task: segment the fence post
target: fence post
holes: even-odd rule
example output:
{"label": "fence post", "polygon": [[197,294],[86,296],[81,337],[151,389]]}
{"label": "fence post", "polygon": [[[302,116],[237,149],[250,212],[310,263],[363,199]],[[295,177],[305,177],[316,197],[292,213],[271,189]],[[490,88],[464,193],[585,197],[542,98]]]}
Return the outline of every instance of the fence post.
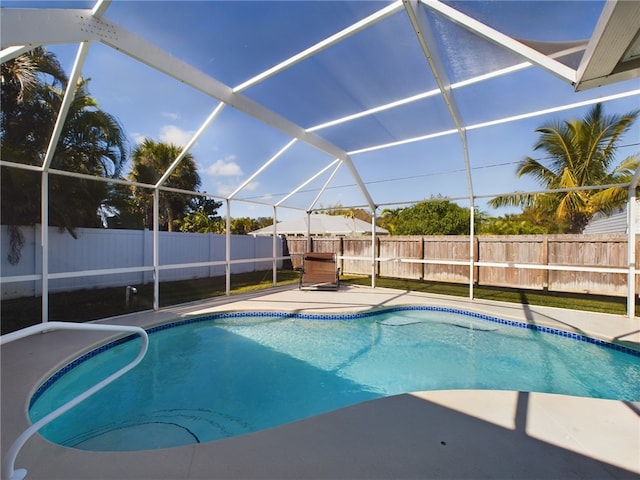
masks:
{"label": "fence post", "polygon": [[153,195],[153,210],[154,214],[153,219],[153,281],[154,285],[153,304],[153,308],[155,311],[159,310],[159,285],[160,281],[159,274],[159,200],[160,190],[155,187]]}
{"label": "fence post", "polygon": [[[381,249],[381,245],[380,238],[376,236],[374,246],[374,258],[376,258],[377,259],[380,255]],[[381,271],[381,262],[376,260],[375,265],[376,267],[375,272],[376,276],[379,276]]]}
{"label": "fence post", "polygon": [[[542,250],[542,264],[549,268],[549,254],[548,235],[544,233],[543,237]],[[549,289],[550,270],[546,267],[543,282],[543,289]]]}
{"label": "fence post", "polygon": [[[142,232],[142,266],[149,266],[153,264],[153,237],[151,231],[146,227]],[[149,284],[152,280],[152,272],[145,271],[141,272],[142,280],[142,284]]]}
{"label": "fence post", "polygon": [[231,292],[231,224],[231,214],[230,199],[226,199],[226,221],[225,244],[225,294],[229,296]]}
{"label": "fence post", "polygon": [[[42,274],[42,259],[41,236],[41,231],[42,227],[39,223],[34,226],[34,274]],[[34,296],[37,297],[42,295],[42,282],[35,280],[34,283]]]}
{"label": "fence post", "polygon": [[[208,242],[209,248],[208,261],[214,261],[215,259],[215,244],[214,233],[209,231],[208,236]],[[209,267],[209,277],[213,277],[214,275],[214,268],[216,268],[212,265],[210,266]]]}
{"label": "fence post", "polygon": [[41,252],[41,270],[42,276],[41,281],[42,293],[41,291],[42,315],[41,319],[43,323],[48,322],[49,308],[48,309],[49,295],[49,206],[49,175],[46,169],[42,172],[41,185],[41,235],[39,244]]}
{"label": "fence post", "polygon": [[[422,235],[419,240],[420,240],[419,251],[419,256],[420,260],[426,260],[425,255],[425,239]],[[423,281],[425,277],[425,273],[426,265],[425,263],[421,263],[420,266],[420,270],[419,281]]]}
{"label": "fence post", "polygon": [[[274,227],[272,241],[272,248],[273,258],[272,265],[272,269],[273,287],[277,286],[277,258],[278,254],[277,249],[277,241],[278,237],[277,232],[277,206],[273,206],[273,225]],[[254,234],[254,245],[257,240]]]}
{"label": "fence post", "polygon": [[[627,223],[628,227],[627,244],[627,265],[628,269],[627,282],[627,314],[630,319],[635,319],[636,275],[635,276],[636,268],[636,206],[635,188],[629,187],[629,198],[627,206]],[[637,171],[634,180],[638,176]]]}
{"label": "fence post", "polygon": [[472,265],[474,270],[473,274],[475,283],[478,285],[480,284],[479,279],[480,266],[475,266],[476,263],[480,261],[479,256],[479,250],[480,238],[476,235],[473,247],[473,258]]}

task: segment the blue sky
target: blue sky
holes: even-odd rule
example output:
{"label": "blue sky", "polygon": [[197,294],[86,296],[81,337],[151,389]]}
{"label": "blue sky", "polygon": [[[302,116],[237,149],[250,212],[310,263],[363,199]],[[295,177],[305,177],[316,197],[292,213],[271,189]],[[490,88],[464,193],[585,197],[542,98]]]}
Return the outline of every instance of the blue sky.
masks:
{"label": "blue sky", "polygon": [[[387,5],[381,1],[339,2],[223,2],[115,1],[103,16],[233,87]],[[243,93],[305,128],[432,89],[437,86],[403,11],[248,90]],[[185,146],[219,102],[102,44],[92,44],[82,75],[91,79],[89,90],[102,109],[116,116],[123,125],[132,147],[144,137]],[[459,135],[453,134],[401,146],[351,156],[373,198],[379,203],[416,201],[434,195],[468,197],[468,186]],[[198,164],[203,183],[201,191],[227,196],[290,141],[287,136],[227,106],[191,151]],[[640,88],[638,79],[581,93],[546,72],[532,68],[453,91],[464,124],[469,125]],[[515,178],[516,163],[528,155],[538,159],[541,154],[532,150],[536,140],[535,129],[548,121],[581,117],[589,107],[585,107],[467,132],[475,196],[538,188],[529,180]],[[450,2],[450,4],[508,34],[538,41],[568,41],[588,38],[598,18],[603,2],[590,1],[544,2],[473,2]],[[453,123],[441,98],[437,97],[315,132],[349,152],[371,146],[452,129]],[[453,83],[514,63],[514,56],[434,16],[429,16],[448,77]],[[331,157],[299,142],[245,189],[240,197],[267,203],[279,199],[333,161]],[[346,167],[342,165],[318,205],[365,205]],[[303,209],[310,205],[333,170],[328,171],[287,203]],[[273,208],[233,201],[231,216],[272,216]],[[640,107],[638,95],[605,104],[606,113],[623,113]],[[69,72],[78,45],[58,45],[49,47]],[[620,158],[640,151],[640,125],[636,125],[620,152]],[[93,2],[40,2],[34,6],[89,8]],[[297,210],[279,209],[279,219],[301,214]],[[33,6],[34,2],[3,2],[3,6]],[[479,199],[477,205],[485,211],[484,199]]]}

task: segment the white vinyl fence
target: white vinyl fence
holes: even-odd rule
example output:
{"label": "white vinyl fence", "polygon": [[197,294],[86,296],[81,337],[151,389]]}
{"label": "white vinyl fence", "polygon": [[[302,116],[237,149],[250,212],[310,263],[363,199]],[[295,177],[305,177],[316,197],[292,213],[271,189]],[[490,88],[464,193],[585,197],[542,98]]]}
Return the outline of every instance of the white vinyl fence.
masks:
{"label": "white vinyl fence", "polygon": [[[147,271],[54,279],[49,281],[50,292],[61,292],[82,289],[145,284],[153,281],[153,272],[148,268],[153,266],[153,233],[148,230],[117,230],[80,228],[76,230],[77,239],[55,227],[50,227],[49,232],[49,273],[54,274],[93,270],[139,267],[147,267]],[[159,232],[159,248],[160,282],[172,281],[225,275],[226,235],[173,232]],[[41,294],[41,281],[35,278],[41,274],[40,226],[20,227],[23,238],[19,261],[10,262],[11,249],[8,227],[3,224],[0,228],[1,277],[2,300]],[[231,235],[231,262],[241,260],[264,259],[260,261],[231,263],[231,273],[242,273],[272,269],[273,237],[256,237],[245,235]],[[165,268],[170,265],[200,263],[222,262],[220,264],[194,267]],[[277,256],[282,257],[282,240],[277,238]],[[27,281],[13,281],[18,276],[31,276]],[[277,265],[281,267],[281,259]]]}

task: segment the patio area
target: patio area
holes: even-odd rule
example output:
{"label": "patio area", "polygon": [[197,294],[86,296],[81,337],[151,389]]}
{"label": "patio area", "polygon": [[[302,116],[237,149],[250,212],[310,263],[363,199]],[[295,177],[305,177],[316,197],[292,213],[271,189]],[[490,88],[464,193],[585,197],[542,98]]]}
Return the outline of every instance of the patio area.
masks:
{"label": "patio area", "polygon": [[[2,192],[4,245],[12,247],[1,255],[3,298],[42,298],[41,319],[50,320],[50,294],[83,289],[153,285],[146,312],[102,319],[100,323],[149,327],[172,320],[222,311],[351,312],[401,305],[439,305],[570,331],[640,350],[640,320],[637,316],[636,214],[640,169],[635,163],[623,177],[605,169],[582,180],[540,183],[531,178],[516,184],[514,174],[523,158],[540,162],[537,129],[588,114],[603,105],[612,114],[636,110],[640,93],[640,1],[535,2],[405,0],[342,2],[164,2],[4,0],[1,12],[3,83],[3,125]],[[640,403],[518,391],[444,390],[406,393],[370,401],[262,431],[202,444],[136,452],[88,452],[56,445],[35,434],[18,454],[15,468],[27,468],[27,479],[115,479],[598,478],[640,478]],[[555,272],[589,272],[609,287],[621,276],[616,294],[627,298],[627,316],[447,297],[391,289],[344,286],[336,292],[302,291],[290,286],[160,309],[160,283],[225,275],[227,295],[231,292],[231,275],[248,271],[276,271],[290,255],[279,249],[277,222],[305,214],[307,245],[311,244],[311,215],[348,209],[354,232],[357,211],[367,214],[372,241],[341,257],[366,263],[366,276],[381,275],[380,267],[421,265],[420,272],[407,277],[424,279],[428,265],[444,265],[469,272],[457,280],[473,289],[483,268],[548,273],[532,286],[524,274],[522,288],[548,289]],[[630,215],[614,261],[609,245],[583,249],[587,265],[572,263],[569,250],[560,248],[555,259],[546,239],[534,254],[515,258],[494,247],[495,257],[474,258],[479,248],[476,214],[503,215],[498,198],[545,194],[568,198],[579,192],[620,193]],[[1,448],[3,461],[12,442],[30,425],[26,409],[36,388],[58,368],[113,337],[109,333],[53,331],[8,343],[1,348]],[[458,204],[470,217],[457,258],[426,250],[424,241],[406,255],[376,252],[377,219],[413,206],[441,200]],[[232,233],[232,219],[272,218],[274,241]],[[610,145],[620,148],[617,160],[637,154],[638,123]],[[113,126],[97,135],[83,120],[95,103]],[[135,163],[136,154],[153,145],[171,145],[161,162]],[[57,229],[82,233],[63,249]],[[41,47],[52,57],[47,69],[32,54]],[[612,295],[581,279],[580,292]],[[23,79],[37,74],[46,77],[28,92]],[[204,229],[190,225],[198,212],[208,218]],[[180,212],[167,209],[167,198],[183,206]],[[8,226],[32,227],[28,236]],[[187,234],[198,235],[197,243],[187,245]],[[515,286],[508,279],[489,285]]]}
{"label": "patio area", "polygon": [[[524,392],[459,390],[409,393],[370,401],[271,429],[213,442],[169,449],[124,453],[82,451],[53,445],[37,435],[31,438],[18,456],[15,468],[28,468],[28,479],[68,479],[325,478],[637,478],[640,473],[640,403]],[[621,316],[455,298],[380,288],[345,286],[338,292],[302,291],[289,287],[241,296],[226,297],[171,308],[107,319],[103,323],[148,326],[173,319],[219,311],[286,311],[319,313],[350,312],[395,305],[442,305],[573,331],[640,348],[640,321]],[[28,425],[25,408],[36,386],[49,374],[70,359],[104,341],[105,334],[93,332],[52,332],[9,343],[2,348],[2,459],[11,443]]]}

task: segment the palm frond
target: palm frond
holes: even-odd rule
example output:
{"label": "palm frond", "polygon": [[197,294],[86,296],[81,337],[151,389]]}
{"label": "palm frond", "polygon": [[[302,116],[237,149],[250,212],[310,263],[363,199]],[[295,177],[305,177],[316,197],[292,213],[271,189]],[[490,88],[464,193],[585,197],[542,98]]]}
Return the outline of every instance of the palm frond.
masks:
{"label": "palm frond", "polygon": [[553,185],[555,179],[557,174],[538,161],[527,156],[520,164],[516,174],[518,178],[527,175],[534,177],[538,184],[547,188]]}
{"label": "palm frond", "polygon": [[536,195],[527,193],[516,193],[512,194],[502,195],[495,197],[487,203],[494,208],[497,208],[510,206],[527,208],[532,206],[534,204]]}
{"label": "palm frond", "polygon": [[551,159],[551,170],[558,171],[568,164],[570,165],[574,163],[572,156],[572,128],[570,124],[564,123],[553,123],[537,129],[536,132],[540,134],[538,142],[534,145],[534,150],[544,149]]}
{"label": "palm frond", "polygon": [[614,168],[610,175],[610,181],[607,183],[621,183],[630,182],[634,175],[640,163],[640,154],[635,154],[625,158],[621,163]]}
{"label": "palm frond", "polygon": [[570,219],[578,213],[580,212],[589,213],[586,208],[588,205],[585,197],[581,191],[571,191],[563,195],[557,207],[556,212],[558,219]]}
{"label": "palm frond", "polygon": [[593,211],[596,212],[601,212],[606,215],[610,215],[625,205],[628,198],[628,189],[621,187],[611,187],[598,192],[592,195],[589,200]]}

